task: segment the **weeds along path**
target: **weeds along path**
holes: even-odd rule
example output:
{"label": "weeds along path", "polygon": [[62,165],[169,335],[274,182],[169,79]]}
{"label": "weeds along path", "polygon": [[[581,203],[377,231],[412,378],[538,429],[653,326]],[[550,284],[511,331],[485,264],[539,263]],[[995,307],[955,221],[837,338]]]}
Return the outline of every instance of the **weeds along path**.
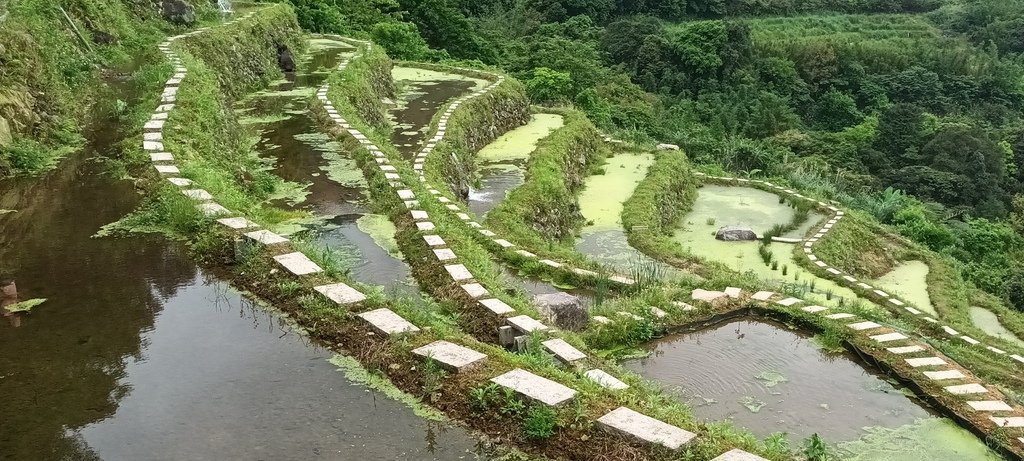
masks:
{"label": "weeds along path", "polygon": [[[711,435],[707,427],[692,420],[684,406],[644,385],[636,376],[619,376],[631,385],[595,367],[603,362],[577,349],[550,328],[527,316],[509,317],[506,331],[543,347],[560,359],[558,363],[542,352],[514,353],[479,341],[455,328],[445,312],[435,304],[403,304],[389,301],[379,292],[351,281],[329,255],[312,253],[301,244],[264,228],[249,216],[228,210],[204,187],[211,179],[190,166],[191,159],[180,160],[164,146],[164,129],[177,104],[193,105],[196,101],[179,100],[179,87],[188,84],[189,72],[176,49],[180,39],[204,33],[204,29],[170,39],[158,46],[175,68],[145,129],[143,147],[161,178],[161,188],[174,188],[190,202],[191,211],[179,208],[176,212],[201,214],[198,241],[221,257],[235,261],[229,268],[237,281],[291,314],[319,340],[343,347],[370,368],[388,376],[398,387],[431,400],[449,415],[487,433],[549,455],[571,459],[667,459],[675,450],[685,450],[698,460],[740,455],[763,460],[733,446],[764,452],[751,437],[733,433]],[[431,222],[427,210],[417,209],[417,197],[426,197],[423,186],[407,178],[371,140],[340,117],[327,98],[327,87],[317,92],[328,116],[362,147],[364,172],[378,194],[387,187],[394,205],[409,205],[407,221],[400,222],[403,228],[413,227],[437,262],[430,264],[449,275],[451,282],[490,312],[511,308],[503,302],[489,296],[445,241],[444,228]],[[372,50],[371,44],[355,42],[360,48],[358,58]],[[259,13],[253,12],[219,27],[230,27]],[[784,456],[768,452],[771,459],[782,460]],[[338,69],[343,72],[350,61],[342,61]]]}

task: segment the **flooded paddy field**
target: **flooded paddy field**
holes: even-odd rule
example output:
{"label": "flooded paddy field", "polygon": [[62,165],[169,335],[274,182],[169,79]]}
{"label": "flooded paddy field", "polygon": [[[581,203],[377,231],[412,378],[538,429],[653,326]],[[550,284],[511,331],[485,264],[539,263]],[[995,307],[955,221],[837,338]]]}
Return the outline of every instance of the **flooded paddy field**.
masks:
{"label": "flooded paddy field", "polygon": [[395,129],[391,137],[391,141],[407,160],[411,160],[423,146],[433,117],[447,102],[464,94],[484,87],[489,83],[485,80],[472,78],[458,74],[430,70],[412,67],[403,67],[395,66],[392,71],[392,77],[398,89],[397,99],[390,113]]}

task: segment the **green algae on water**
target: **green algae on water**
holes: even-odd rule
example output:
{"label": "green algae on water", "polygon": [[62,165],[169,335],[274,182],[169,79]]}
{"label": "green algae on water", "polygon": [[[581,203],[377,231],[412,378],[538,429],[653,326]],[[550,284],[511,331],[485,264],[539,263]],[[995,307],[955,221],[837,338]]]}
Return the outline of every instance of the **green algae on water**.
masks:
{"label": "green algae on water", "polygon": [[478,152],[477,156],[479,163],[506,163],[516,161],[526,160],[533,151],[537,149],[539,142],[564,125],[564,116],[553,114],[540,113],[532,115],[529,123],[504,134]]}
{"label": "green algae on water", "polygon": [[649,168],[655,161],[652,154],[622,153],[608,159],[605,168],[605,174],[591,176],[586,179],[585,187],[578,198],[582,215],[592,223],[582,230],[584,235],[601,231],[621,229],[621,212],[625,201],[630,197],[637,186],[646,176]]}
{"label": "green algae on water", "polygon": [[466,81],[470,81],[474,83],[474,89],[479,89],[486,86],[490,83],[486,80],[453,73],[443,72],[413,67],[407,67],[397,66],[392,69],[392,78],[396,81],[431,82],[457,80]]}
{"label": "green algae on water", "polygon": [[1002,325],[995,313],[983,308],[975,306],[970,306],[969,311],[971,320],[974,325],[989,335],[1003,339],[1024,347],[1024,341]]}
{"label": "green algae on water", "polygon": [[33,308],[47,301],[47,298],[35,298],[5,306],[6,311],[13,313],[26,312],[30,312]]}
{"label": "green algae on water", "polygon": [[878,286],[890,293],[895,294],[910,302],[913,306],[934,316],[938,314],[930,299],[927,288],[927,276],[929,272],[929,266],[924,262],[919,260],[903,261],[892,270],[875,281],[874,285]]}
{"label": "green algae on water", "polygon": [[376,244],[382,248],[392,256],[398,259],[404,259],[395,237],[397,230],[395,226],[387,216],[374,214],[366,214],[357,219],[357,226],[359,230],[367,234],[373,239]]}
{"label": "green algae on water", "polygon": [[977,438],[948,419],[932,418],[920,420],[913,424],[894,428],[875,427],[866,429],[867,435],[858,440],[839,444],[837,448],[841,459],[848,461],[898,461],[947,460],[998,461],[1003,459],[988,448]]}
{"label": "green algae on water", "polygon": [[336,354],[329,361],[343,372],[346,378],[354,383],[360,384],[382,393],[391,399],[406,405],[418,416],[430,420],[442,422],[447,420],[443,413],[427,406],[418,398],[397,388],[387,378],[372,372],[363,367],[358,361],[351,357]]}
{"label": "green algae on water", "polygon": [[762,382],[767,388],[772,388],[780,384],[788,381],[787,377],[781,373],[774,371],[764,371],[755,376],[755,378]]}
{"label": "green algae on water", "polygon": [[765,402],[750,396],[745,396],[740,402],[741,404],[753,413],[758,413],[766,404]]}

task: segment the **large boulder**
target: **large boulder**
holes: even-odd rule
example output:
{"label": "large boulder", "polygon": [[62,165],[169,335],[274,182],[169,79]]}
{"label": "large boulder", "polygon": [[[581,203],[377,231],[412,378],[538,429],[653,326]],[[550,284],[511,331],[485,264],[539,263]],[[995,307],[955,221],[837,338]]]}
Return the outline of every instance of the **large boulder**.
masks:
{"label": "large boulder", "polygon": [[580,331],[586,328],[589,318],[587,308],[583,300],[575,295],[560,293],[538,295],[533,298],[532,302],[546,321],[552,323],[559,328],[574,331]]}
{"label": "large boulder", "polygon": [[277,44],[277,55],[279,67],[283,72],[295,72],[295,63],[292,54],[287,46],[283,44]]}
{"label": "large boulder", "polygon": [[194,7],[190,4],[183,0],[162,0],[162,16],[168,21],[176,24],[185,25],[190,25],[196,22],[196,17]]}
{"label": "large boulder", "polygon": [[757,234],[749,228],[741,226],[725,226],[717,230],[715,238],[718,240],[729,241],[744,241],[757,240],[758,238]]}

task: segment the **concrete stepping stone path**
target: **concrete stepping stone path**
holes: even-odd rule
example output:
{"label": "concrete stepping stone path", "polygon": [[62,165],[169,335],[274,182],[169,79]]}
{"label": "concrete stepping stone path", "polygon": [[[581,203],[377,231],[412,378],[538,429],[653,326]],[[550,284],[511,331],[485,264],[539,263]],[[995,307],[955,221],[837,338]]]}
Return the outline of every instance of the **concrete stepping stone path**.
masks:
{"label": "concrete stepping stone path", "polygon": [[677,450],[696,437],[696,434],[647,416],[625,407],[620,407],[600,417],[597,421],[602,427],[610,432],[617,433],[642,441],[663,446],[672,450]]}
{"label": "concrete stepping stone path", "polygon": [[491,379],[490,381],[500,386],[507,388],[528,399],[540,402],[550,406],[557,406],[574,399],[576,391],[559,383],[537,375],[525,370],[518,368]]}
{"label": "concrete stepping stone path", "polygon": [[714,461],[769,461],[764,458],[739,449],[733,449],[711,460]]}
{"label": "concrete stepping stone path", "polygon": [[567,364],[584,359],[588,356],[574,347],[567,342],[560,338],[556,338],[542,342],[544,349],[555,356],[560,361]]}
{"label": "concrete stepping stone path", "polygon": [[481,364],[487,359],[487,355],[466,347],[446,341],[440,340],[412,350],[413,354],[425,359],[429,358],[439,363],[443,367],[449,371],[460,372],[468,370]]}
{"label": "concrete stepping stone path", "polygon": [[969,384],[955,385],[943,388],[948,392],[955,395],[982,394],[989,393],[988,389],[980,384],[974,383]]}
{"label": "concrete stepping stone path", "polygon": [[306,255],[300,252],[294,252],[273,257],[280,265],[293,274],[299,276],[322,272],[322,268],[309,259]]}
{"label": "concrete stepping stone path", "polygon": [[363,301],[367,298],[364,294],[344,283],[336,283],[334,284],[317,286],[313,289],[339,305],[349,305],[358,303]]}
{"label": "concrete stepping stone path", "polygon": [[597,369],[585,371],[584,376],[604,387],[613,390],[620,390],[628,388],[629,385],[616,378],[603,370]]}
{"label": "concrete stepping stone path", "polygon": [[545,331],[550,328],[537,320],[525,315],[512,317],[507,319],[508,324],[522,333],[528,334],[534,331]]}
{"label": "concrete stepping stone path", "polygon": [[267,246],[280,244],[289,242],[288,239],[268,230],[259,230],[243,234],[250,239]]}
{"label": "concrete stepping stone path", "polygon": [[385,308],[380,308],[375,310],[358,314],[358,316],[368,323],[378,332],[385,335],[389,335],[407,333],[414,333],[420,331],[420,329],[389,309]]}

